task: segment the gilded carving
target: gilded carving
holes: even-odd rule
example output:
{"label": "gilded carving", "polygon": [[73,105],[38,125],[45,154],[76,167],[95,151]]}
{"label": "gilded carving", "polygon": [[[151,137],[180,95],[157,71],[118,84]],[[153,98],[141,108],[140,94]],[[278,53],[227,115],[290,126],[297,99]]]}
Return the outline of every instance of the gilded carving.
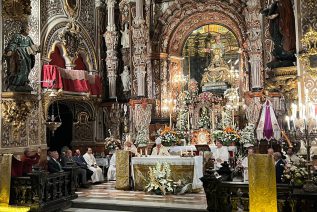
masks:
{"label": "gilded carving", "polygon": [[30,101],[3,101],[2,104],[2,112],[3,120],[7,123],[11,123],[17,133],[21,128],[23,126],[24,126],[32,107],[33,107],[33,103]]}
{"label": "gilded carving", "polygon": [[73,128],[74,141],[93,141],[93,126],[91,121],[89,121],[89,114],[86,112],[82,112],[84,111],[80,112],[79,112],[77,116],[77,122],[73,123],[74,127]]}
{"label": "gilded carving", "polygon": [[66,12],[69,17],[73,18],[77,16],[78,15],[79,1],[77,0],[63,0],[63,5]]}
{"label": "gilded carving", "polygon": [[31,15],[31,11],[32,9],[31,4],[31,0],[22,0],[18,1],[14,0],[3,0],[3,15],[11,18],[17,20],[26,20],[29,15]]}
{"label": "gilded carving", "polygon": [[62,42],[66,48],[66,50],[68,54],[71,58],[75,58],[77,56],[80,42],[79,34],[80,30],[79,26],[74,22],[70,22],[66,24],[66,25],[59,34],[59,37]]}

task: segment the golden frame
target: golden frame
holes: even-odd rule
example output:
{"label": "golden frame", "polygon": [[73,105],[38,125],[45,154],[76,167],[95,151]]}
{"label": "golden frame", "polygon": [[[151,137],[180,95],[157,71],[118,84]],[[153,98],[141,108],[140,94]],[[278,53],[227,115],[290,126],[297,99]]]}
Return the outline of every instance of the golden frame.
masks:
{"label": "golden frame", "polygon": [[306,72],[310,74],[311,76],[316,77],[317,77],[317,31],[315,31],[311,26],[310,28],[306,34],[303,37],[301,41],[302,41],[302,45],[306,48],[306,51],[299,56],[299,58]]}

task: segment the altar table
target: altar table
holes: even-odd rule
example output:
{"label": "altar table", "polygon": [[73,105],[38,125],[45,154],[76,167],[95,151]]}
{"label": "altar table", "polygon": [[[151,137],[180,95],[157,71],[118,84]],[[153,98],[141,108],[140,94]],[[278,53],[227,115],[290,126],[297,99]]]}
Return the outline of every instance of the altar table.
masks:
{"label": "altar table", "polygon": [[[197,151],[195,146],[193,145],[189,145],[191,146],[178,146],[166,147],[169,148],[169,153],[175,152],[175,153],[183,151],[183,152],[188,151],[189,153],[192,149],[194,152]],[[217,147],[214,145],[209,145],[209,147],[212,153],[215,154]],[[236,146],[228,146],[228,151],[236,152],[237,150]]]}
{"label": "altar table", "polygon": [[171,179],[175,182],[180,180],[184,181],[184,180],[188,183],[192,183],[192,189],[194,190],[202,188],[202,183],[200,179],[203,175],[203,160],[202,156],[191,157],[169,156],[150,156],[146,157],[134,157],[131,159],[131,163],[132,177],[134,182],[134,186],[135,190],[144,190],[149,181],[149,167],[154,167],[158,162],[162,163],[165,162],[169,164],[171,168]]}

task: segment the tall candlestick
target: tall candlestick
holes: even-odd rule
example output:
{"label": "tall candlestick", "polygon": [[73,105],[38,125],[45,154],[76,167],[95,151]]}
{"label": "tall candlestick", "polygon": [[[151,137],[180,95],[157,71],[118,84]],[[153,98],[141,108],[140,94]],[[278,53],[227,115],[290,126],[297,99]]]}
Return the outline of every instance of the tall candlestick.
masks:
{"label": "tall candlestick", "polygon": [[170,128],[172,128],[172,114],[170,112]]}
{"label": "tall candlestick", "polygon": [[187,128],[189,132],[190,130],[190,114],[188,110],[188,127]]}
{"label": "tall candlestick", "polygon": [[234,118],[234,109],[232,109],[232,127],[236,126],[235,125]]}

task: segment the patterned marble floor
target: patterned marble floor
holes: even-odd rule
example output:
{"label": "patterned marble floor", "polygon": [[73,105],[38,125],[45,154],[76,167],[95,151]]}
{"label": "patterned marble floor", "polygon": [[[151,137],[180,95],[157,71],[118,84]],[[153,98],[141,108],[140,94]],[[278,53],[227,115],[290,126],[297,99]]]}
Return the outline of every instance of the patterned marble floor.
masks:
{"label": "patterned marble floor", "polygon": [[[175,211],[175,209],[181,211],[206,211],[207,206],[205,194],[204,192],[181,195],[168,195],[164,196],[160,195],[153,195],[140,191],[124,191],[115,189],[115,182],[107,182],[100,184],[96,185],[92,185],[90,189],[81,189],[77,192],[78,198],[72,202],[74,207],[65,211],[91,211],[88,209],[96,209],[108,211],[149,211],[150,208],[152,212],[156,210],[163,211]],[[82,209],[86,207],[86,210]]]}

